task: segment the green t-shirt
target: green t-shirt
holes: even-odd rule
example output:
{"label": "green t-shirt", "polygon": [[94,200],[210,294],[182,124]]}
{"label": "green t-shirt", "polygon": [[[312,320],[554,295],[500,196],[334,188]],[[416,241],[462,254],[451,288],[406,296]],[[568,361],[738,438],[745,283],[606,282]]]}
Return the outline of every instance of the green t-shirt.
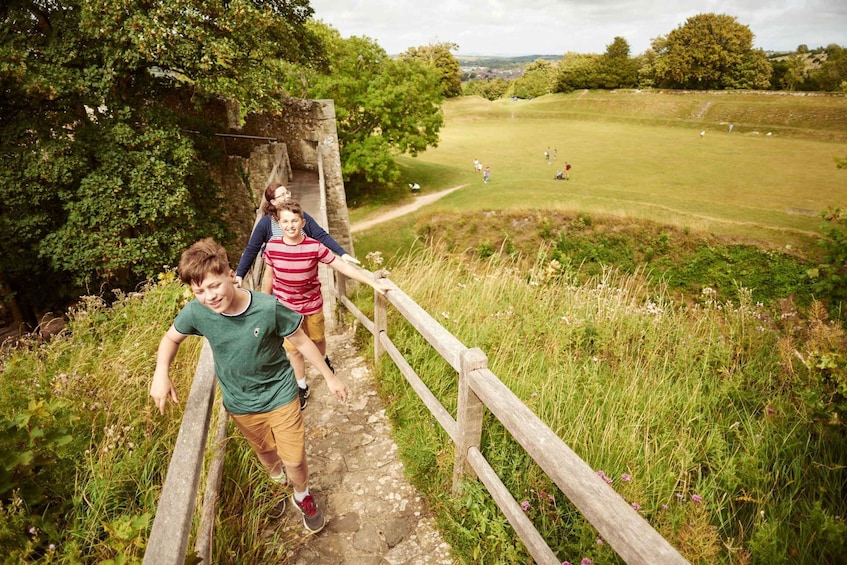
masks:
{"label": "green t-shirt", "polygon": [[277,299],[267,294],[251,292],[250,304],[244,312],[234,316],[217,314],[196,300],[190,301],[179,313],[174,321],[175,330],[185,335],[197,335],[206,337],[212,349],[216,374],[221,388],[224,406],[228,412],[239,415],[269,412],[292,401],[297,397],[298,387],[291,367],[282,346],[283,339],[296,331],[302,322],[302,316],[279,303]]}

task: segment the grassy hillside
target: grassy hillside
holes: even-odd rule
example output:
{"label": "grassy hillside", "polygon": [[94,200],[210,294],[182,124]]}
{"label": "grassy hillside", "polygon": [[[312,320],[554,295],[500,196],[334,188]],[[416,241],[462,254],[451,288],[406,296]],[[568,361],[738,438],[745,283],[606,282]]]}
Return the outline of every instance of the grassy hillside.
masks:
{"label": "grassy hillside", "polygon": [[[820,211],[846,202],[847,171],[836,169],[834,158],[847,155],[847,97],[809,97],[761,94],[664,93],[623,91],[577,93],[547,96],[530,101],[487,101],[474,97],[447,101],[444,107],[446,122],[439,145],[416,158],[400,157],[403,177],[394,191],[349,195],[352,221],[368,218],[380,206],[413,198],[405,187],[408,182],[419,182],[423,193],[465,184],[470,185],[433,205],[430,210],[528,210],[539,209],[612,215],[627,220],[647,219],[683,229],[811,251],[819,234]],[[492,168],[492,183],[484,185],[480,176],[471,171],[474,157]],[[566,160],[573,165],[570,182],[557,181],[552,178]],[[557,151],[557,160],[548,165],[542,156],[546,148]],[[732,134],[727,130],[730,120],[735,125]]]}

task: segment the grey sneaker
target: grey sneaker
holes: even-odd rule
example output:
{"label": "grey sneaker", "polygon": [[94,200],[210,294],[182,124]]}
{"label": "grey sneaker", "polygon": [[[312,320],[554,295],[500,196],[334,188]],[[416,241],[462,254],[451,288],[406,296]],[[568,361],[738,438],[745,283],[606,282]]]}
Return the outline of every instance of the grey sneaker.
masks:
{"label": "grey sneaker", "polygon": [[318,533],[325,527],[325,520],[322,512],[317,506],[311,493],[310,492],[302,502],[297,502],[292,493],[291,499],[303,515],[303,519],[304,527],[311,533]]}
{"label": "grey sneaker", "polygon": [[268,517],[272,519],[280,519],[284,514],[286,507],[286,497],[282,497],[271,509],[268,513]]}
{"label": "grey sneaker", "polygon": [[300,404],[300,410],[302,410],[306,407],[307,403],[307,399],[309,398],[310,394],[310,389],[308,385],[304,388],[298,388],[298,392]]}

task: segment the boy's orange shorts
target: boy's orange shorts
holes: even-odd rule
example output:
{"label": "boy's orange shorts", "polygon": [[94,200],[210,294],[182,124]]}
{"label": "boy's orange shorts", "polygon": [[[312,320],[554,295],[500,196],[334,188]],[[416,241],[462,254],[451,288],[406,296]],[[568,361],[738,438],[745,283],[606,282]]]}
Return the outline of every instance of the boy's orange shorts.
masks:
{"label": "boy's orange shorts", "polygon": [[[313,314],[305,315],[301,326],[308,337],[314,342],[320,341],[325,338],[325,318],[322,310]],[[296,348],[285,338],[283,345],[286,351],[296,351]]]}
{"label": "boy's orange shorts", "polygon": [[266,413],[238,415],[232,414],[233,420],[263,463],[276,460],[276,456],[284,462],[299,463],[305,460],[305,429],[299,399],[295,400],[281,407]]}

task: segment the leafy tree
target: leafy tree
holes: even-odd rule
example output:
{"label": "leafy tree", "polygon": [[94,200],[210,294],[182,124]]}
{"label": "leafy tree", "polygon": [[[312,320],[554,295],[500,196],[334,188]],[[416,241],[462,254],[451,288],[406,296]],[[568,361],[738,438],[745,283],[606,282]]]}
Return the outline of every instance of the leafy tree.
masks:
{"label": "leafy tree", "polygon": [[693,16],[667,36],[654,39],[651,46],[655,52],[654,71],[657,86],[698,90],[735,88],[740,89],[767,88],[771,74],[771,67],[762,49],[752,49],[753,35],[748,26],[741,24],[732,16],[709,13]]}
{"label": "leafy tree", "polygon": [[225,239],[219,190],[206,172],[220,157],[213,133],[225,120],[201,115],[199,105],[223,97],[237,102],[243,112],[278,107],[285,93],[279,81],[284,60],[313,65],[321,60],[320,42],[303,26],[312,12],[307,0],[231,2],[227,0],[171,0],[167,2],[144,2],[127,0],[69,0],[54,2],[20,0],[1,4],[0,19],[0,154],[5,165],[0,173],[0,288],[21,321],[32,321],[40,310],[61,305],[78,295],[79,287],[128,286],[176,261],[185,245],[205,234]]}
{"label": "leafy tree", "polygon": [[477,95],[492,101],[504,97],[510,86],[509,82],[499,76],[492,79],[484,79],[472,80],[465,83],[464,92],[464,96],[470,96]]}
{"label": "leafy tree", "polygon": [[830,44],[826,49],[827,57],[817,70],[811,73],[820,90],[834,92],[842,90],[842,83],[847,80],[847,50],[835,44]]}
{"label": "leafy tree", "polygon": [[446,99],[462,95],[461,76],[461,69],[458,61],[451,52],[458,49],[458,45],[454,43],[443,42],[424,46],[410,48],[400,56],[403,60],[418,59],[434,67],[440,73],[441,89],[442,94]]}
{"label": "leafy tree", "polygon": [[558,64],[554,88],[555,92],[570,92],[576,89],[582,89],[597,88],[599,81],[600,55],[571,53],[566,53]]}
{"label": "leafy tree", "polygon": [[638,69],[636,61],[630,57],[630,48],[628,43],[623,37],[615,37],[612,43],[607,46],[607,50],[600,58],[598,62],[598,82],[600,87],[609,89],[624,88],[630,88],[636,86]]}
{"label": "leafy tree", "polygon": [[514,95],[520,98],[531,98],[545,95],[553,92],[553,88],[555,83],[555,68],[550,61],[543,59],[538,59],[528,65],[524,71],[523,75],[514,81]]}
{"label": "leafy tree", "polygon": [[334,98],[341,150],[342,171],[349,188],[368,183],[389,183],[400,175],[393,156],[406,153],[414,156],[437,143],[439,131],[443,124],[440,74],[433,66],[416,58],[393,59],[372,39],[365,37],[342,38],[337,30],[321,22],[312,22],[309,26],[310,31],[320,36],[327,50],[329,73],[301,68],[299,76],[289,81],[289,88],[305,98]]}

